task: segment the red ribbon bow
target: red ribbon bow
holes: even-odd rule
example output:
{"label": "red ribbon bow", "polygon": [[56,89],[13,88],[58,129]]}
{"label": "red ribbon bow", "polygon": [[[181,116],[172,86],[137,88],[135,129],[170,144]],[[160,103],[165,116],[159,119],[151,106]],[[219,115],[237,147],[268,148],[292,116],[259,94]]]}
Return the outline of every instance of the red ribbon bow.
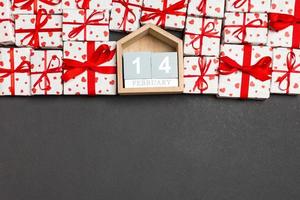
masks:
{"label": "red ribbon bow", "polygon": [[248,1],[248,12],[250,12],[252,4],[251,6],[251,0],[235,0],[232,5],[235,7],[233,8],[240,8],[246,4]]}
{"label": "red ribbon bow", "polygon": [[167,7],[167,0],[164,0],[163,3],[164,3],[163,8],[162,10],[156,8],[142,7],[142,10],[150,13],[146,14],[144,14],[141,18],[141,22],[144,22],[149,20],[153,20],[157,18],[158,18],[156,25],[160,26],[163,28],[165,28],[166,21],[167,17],[167,15],[186,16],[186,14],[187,13],[178,11],[186,7],[185,0],[182,0],[174,4]]}
{"label": "red ribbon bow", "polygon": [[290,26],[300,26],[300,18],[297,18],[296,16],[285,14],[273,13],[269,13],[269,20],[270,20],[269,24],[272,29],[276,31],[279,31],[284,29]]}
{"label": "red ribbon bow", "polygon": [[[66,70],[62,77],[62,80],[66,82],[70,80],[75,78],[86,71],[88,72],[88,94],[91,95],[95,95],[95,73],[110,74],[116,74],[116,67],[106,66],[98,66],[110,60],[114,57],[116,51],[114,50],[110,50],[110,48],[108,45],[104,44],[100,45],[94,52],[94,44],[93,42],[87,44],[90,45],[88,44],[93,44],[93,45],[88,46],[88,53],[92,54],[87,56],[87,60],[83,62],[75,60],[69,59],[64,59],[63,69]],[[92,53],[90,52],[93,51]]]}
{"label": "red ribbon bow", "polygon": [[[38,11],[38,7],[37,5],[38,1],[42,2],[43,3],[48,5],[53,6],[60,4],[62,0],[18,0],[14,0],[14,3],[13,8],[19,8],[23,10],[30,10],[32,9],[32,5],[33,5],[34,13],[37,13]],[[20,4],[22,5],[17,5]],[[22,3],[24,4],[21,4]]]}
{"label": "red ribbon bow", "polygon": [[[90,1],[91,0],[75,0],[76,4],[78,9],[89,9],[90,5],[89,7]],[[82,2],[81,6],[78,4]]]}
{"label": "red ribbon bow", "polygon": [[205,17],[206,14],[207,0],[201,0],[197,8],[199,12],[203,14]]}

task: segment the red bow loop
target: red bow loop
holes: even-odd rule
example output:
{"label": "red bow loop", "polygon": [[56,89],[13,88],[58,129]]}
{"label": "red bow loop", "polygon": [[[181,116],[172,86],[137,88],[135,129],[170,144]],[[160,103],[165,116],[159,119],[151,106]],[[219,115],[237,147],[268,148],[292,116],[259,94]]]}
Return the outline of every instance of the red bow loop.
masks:
{"label": "red bow loop", "polygon": [[201,0],[198,6],[197,5],[197,10],[201,13],[203,13],[203,15],[206,15],[206,12],[207,0]]}
{"label": "red bow loop", "polygon": [[[43,3],[48,5],[53,6],[60,4],[63,1],[61,0],[14,0],[14,3],[13,8],[19,8],[23,10],[28,10],[32,9],[32,4],[34,8],[33,8],[35,13],[37,13],[38,10],[37,5],[37,1],[39,1]],[[18,5],[19,4],[21,5]]]}
{"label": "red bow loop", "polygon": [[[76,4],[78,9],[89,9],[90,5],[89,7],[90,1],[91,0],[75,0]],[[78,4],[82,2],[81,6]]]}
{"label": "red bow loop", "polygon": [[211,59],[208,63],[206,60],[206,58],[202,57],[201,56],[198,60],[198,64],[200,71],[200,75],[195,83],[193,90],[195,91],[197,87],[199,89],[201,93],[208,89],[208,84],[204,77],[205,77],[209,69],[212,62]]}
{"label": "red bow loop", "polygon": [[240,8],[246,3],[247,3],[248,0],[235,0],[232,5],[235,7],[233,8]]}
{"label": "red bow loop", "polygon": [[10,76],[11,74],[16,73],[30,73],[31,65],[32,64],[28,61],[25,60],[23,61],[14,69],[10,69],[0,68],[0,73],[4,75],[1,75],[0,78],[5,78]]}
{"label": "red bow loop", "polygon": [[12,19],[8,18],[3,18],[5,19],[0,19],[0,23],[5,22],[15,23],[14,22]]}
{"label": "red bow loop", "polygon": [[288,27],[288,26],[295,25],[300,25],[300,18],[298,18],[292,15],[285,14],[273,13],[269,13],[269,24],[272,29],[276,31],[279,31],[284,29]]}
{"label": "red bow loop", "polygon": [[251,21],[246,24],[241,25],[237,30],[232,33],[232,35],[235,35],[240,41],[244,41],[247,35],[247,28],[252,27],[259,27],[263,25],[263,21],[260,19],[256,19]]}

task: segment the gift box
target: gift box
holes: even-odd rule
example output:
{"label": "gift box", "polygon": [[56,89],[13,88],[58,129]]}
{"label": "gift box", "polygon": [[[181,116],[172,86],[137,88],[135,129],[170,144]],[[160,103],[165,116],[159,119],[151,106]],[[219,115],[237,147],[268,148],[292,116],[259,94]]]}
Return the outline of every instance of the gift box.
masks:
{"label": "gift box", "polygon": [[14,28],[14,20],[10,9],[11,5],[9,0],[4,0],[4,1],[0,3],[0,41],[0,45],[11,45],[15,43]]}
{"label": "gift box", "polygon": [[234,45],[226,44],[222,46],[221,53],[219,71],[219,89],[218,96],[221,97],[235,98],[248,99],[248,98],[255,99],[265,99],[269,98],[270,94],[271,75],[272,71],[271,69],[272,65],[272,52],[271,48],[264,46],[253,46],[249,44],[243,45]]}
{"label": "gift box", "polygon": [[202,16],[218,18],[223,18],[224,16],[225,4],[225,0],[217,0],[219,1],[213,0],[189,0],[187,15],[192,16],[202,17]]}
{"label": "gift box", "polygon": [[111,13],[110,28],[111,30],[118,31],[122,31],[131,32],[138,29],[140,26],[139,20],[140,22],[141,11],[142,1],[138,0],[113,0],[113,4]]}
{"label": "gift box", "polygon": [[226,11],[233,12],[258,12],[265,13],[270,11],[271,0],[226,0]]}
{"label": "gift box", "polygon": [[51,15],[45,14],[45,10],[39,10],[37,15],[15,15],[15,28],[16,46],[26,46],[36,48],[62,48],[62,15]]}
{"label": "gift box", "polygon": [[62,0],[12,0],[13,2],[12,8],[13,12],[13,14],[35,14],[39,11],[37,10],[43,9],[49,14],[61,14],[62,12]]}
{"label": "gift box", "polygon": [[300,36],[299,38],[300,32],[300,0],[293,0],[282,2],[278,0],[273,0],[272,5],[271,13],[269,15],[269,20],[270,28],[268,44],[273,47],[287,47],[300,48]]}
{"label": "gift box", "polygon": [[31,48],[0,48],[0,95],[22,96],[26,96],[30,95],[30,71],[31,65],[30,60]]}
{"label": "gift box", "polygon": [[64,82],[64,95],[116,95],[116,42],[73,42],[69,41],[64,43],[64,63],[63,67],[64,71],[62,78]]}
{"label": "gift box", "polygon": [[109,41],[109,10],[89,10],[79,9],[77,10],[64,10],[63,15],[63,40],[66,41]]}
{"label": "gift box", "polygon": [[271,93],[280,94],[300,94],[300,49],[278,48],[274,48],[273,51],[273,68],[271,86]]}
{"label": "gift box", "polygon": [[31,56],[32,69],[31,67],[31,95],[61,95],[63,91],[62,78],[61,80],[62,72],[62,63],[63,65],[62,56],[62,50],[34,50]]}
{"label": "gift box", "polygon": [[267,14],[263,13],[225,13],[224,30],[223,28],[224,41],[225,43],[244,44],[244,43],[259,44],[266,44],[268,39],[268,18]]}
{"label": "gift box", "polygon": [[218,92],[218,72],[219,62],[218,58],[214,57],[185,57],[184,60],[184,93],[189,94],[217,94]]}
{"label": "gift box", "polygon": [[112,0],[62,0],[62,8],[65,9],[87,9],[104,10],[110,10],[112,5]]}
{"label": "gift box", "polygon": [[218,19],[202,18],[188,17],[187,20],[184,36],[184,54],[187,55],[211,56],[218,56],[220,51],[221,27],[222,29],[222,20]]}
{"label": "gift box", "polygon": [[184,30],[187,8],[187,4],[188,0],[160,0],[162,1],[154,0],[144,0],[142,10],[142,15],[140,20],[141,24],[145,24],[150,23],[154,24],[163,28],[171,29],[176,30]]}

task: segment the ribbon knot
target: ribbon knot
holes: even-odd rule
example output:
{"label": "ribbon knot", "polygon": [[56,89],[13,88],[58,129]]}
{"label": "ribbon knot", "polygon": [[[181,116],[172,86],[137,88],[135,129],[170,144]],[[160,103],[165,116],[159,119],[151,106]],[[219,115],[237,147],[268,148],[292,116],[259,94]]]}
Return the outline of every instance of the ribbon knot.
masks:
{"label": "ribbon knot", "polygon": [[247,28],[257,28],[262,27],[263,23],[264,22],[260,19],[256,19],[251,21],[246,24],[245,23],[238,28],[237,30],[232,33],[232,35],[235,35],[240,41],[244,42],[246,38],[247,34]]}
{"label": "ribbon knot", "polygon": [[199,91],[200,90],[201,94],[202,93],[206,90],[208,89],[208,84],[204,77],[205,77],[210,67],[212,61],[210,59],[208,63],[204,57],[200,57],[198,60],[198,64],[200,71],[200,75],[196,81],[193,90],[195,91],[197,87]]}
{"label": "ribbon knot", "polygon": [[[8,77],[13,74],[16,73],[30,73],[31,65],[31,63],[29,61],[23,60],[17,67],[8,69],[4,68],[0,68],[0,73],[4,75],[1,75],[0,78],[4,79],[4,78]],[[13,59],[15,58],[10,58]]]}
{"label": "ribbon knot", "polygon": [[232,5],[235,7],[233,8],[240,8],[244,5],[246,5],[244,4],[248,2],[246,1],[249,1],[249,3],[251,6],[250,1],[251,0],[235,0]]}
{"label": "ribbon knot", "polygon": [[[78,9],[89,9],[90,5],[89,7],[90,1],[91,0],[75,0],[76,5]],[[81,6],[78,4],[82,2]]]}
{"label": "ribbon knot", "polygon": [[[32,9],[32,5],[33,5],[34,13],[37,13],[39,9],[38,10],[37,2],[39,1],[43,3],[48,5],[53,6],[60,4],[62,0],[14,0],[14,3],[13,8],[18,8],[24,10],[30,10]],[[18,5],[19,4],[21,5]]]}

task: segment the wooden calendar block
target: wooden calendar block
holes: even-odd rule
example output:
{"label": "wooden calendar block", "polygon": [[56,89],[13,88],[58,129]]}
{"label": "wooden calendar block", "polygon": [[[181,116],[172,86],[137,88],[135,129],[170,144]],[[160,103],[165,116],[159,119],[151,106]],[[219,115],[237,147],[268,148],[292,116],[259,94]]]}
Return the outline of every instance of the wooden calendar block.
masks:
{"label": "wooden calendar block", "polygon": [[152,77],[153,79],[166,78],[177,78],[178,76],[178,70],[177,53],[175,52],[162,52],[164,53],[158,52],[160,53],[152,53],[151,59],[152,69]]}
{"label": "wooden calendar block", "polygon": [[124,64],[123,69],[124,67],[124,79],[126,80],[145,79],[150,79],[151,77],[151,53],[149,52],[127,52],[129,53],[124,53],[123,58]]}

